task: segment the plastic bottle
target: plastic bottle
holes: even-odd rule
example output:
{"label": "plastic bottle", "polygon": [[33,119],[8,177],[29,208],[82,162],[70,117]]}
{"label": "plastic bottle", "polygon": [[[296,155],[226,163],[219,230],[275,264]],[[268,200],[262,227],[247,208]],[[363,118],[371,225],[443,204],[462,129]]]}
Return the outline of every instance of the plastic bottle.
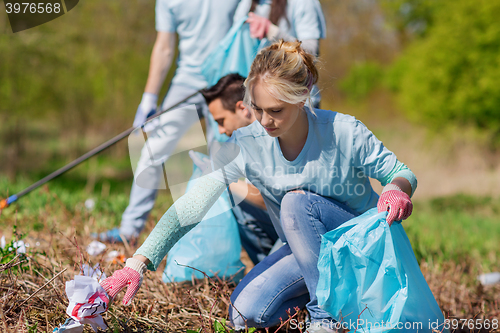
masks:
{"label": "plastic bottle", "polygon": [[489,273],[483,274],[478,276],[478,280],[480,281],[482,285],[491,285],[495,284],[500,283],[500,272],[491,272],[493,273]]}

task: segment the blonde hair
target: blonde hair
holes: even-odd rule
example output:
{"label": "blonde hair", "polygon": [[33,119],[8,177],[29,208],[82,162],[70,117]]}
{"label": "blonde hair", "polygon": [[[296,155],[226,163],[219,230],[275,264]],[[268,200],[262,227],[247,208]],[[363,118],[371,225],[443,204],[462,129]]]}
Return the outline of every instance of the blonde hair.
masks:
{"label": "blonde hair", "polygon": [[251,66],[250,72],[244,84],[245,88],[245,94],[244,101],[247,106],[251,105],[250,89],[259,81],[265,83],[266,88],[270,95],[277,99],[290,104],[308,103],[312,112],[312,109],[310,100],[312,87],[318,80],[318,72],[314,64],[315,57],[302,49],[300,41],[288,42],[281,40],[263,49],[258,53]]}

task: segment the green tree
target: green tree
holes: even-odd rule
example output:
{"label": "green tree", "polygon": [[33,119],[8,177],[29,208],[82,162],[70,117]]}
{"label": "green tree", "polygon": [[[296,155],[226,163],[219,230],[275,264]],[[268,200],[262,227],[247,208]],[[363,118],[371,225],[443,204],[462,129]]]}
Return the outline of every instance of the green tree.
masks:
{"label": "green tree", "polygon": [[391,86],[398,91],[401,104],[411,119],[424,123],[435,128],[440,128],[449,123],[472,125],[500,134],[500,2],[487,0],[454,0],[441,5],[433,25],[424,37],[413,41],[393,67],[389,76],[392,80]]}
{"label": "green tree", "polygon": [[446,0],[383,0],[382,3],[388,18],[399,33],[402,35],[403,39],[417,37],[424,37],[437,19],[439,19],[439,10],[442,4],[444,4]]}
{"label": "green tree", "polygon": [[[38,155],[42,150],[49,153],[43,157],[53,160],[57,155],[67,159],[75,158],[96,145],[88,140],[102,134],[103,141],[131,126],[136,109],[140,101],[147,76],[150,56],[156,35],[154,24],[154,1],[137,1],[125,2],[118,0],[101,1],[88,0],[81,2],[68,13],[48,23],[17,33],[12,34],[6,14],[0,15],[0,145],[3,149],[0,153],[0,170],[13,174],[24,168],[41,168],[43,161]],[[56,146],[49,144],[54,138],[63,144]],[[43,147],[35,146],[43,142]]]}

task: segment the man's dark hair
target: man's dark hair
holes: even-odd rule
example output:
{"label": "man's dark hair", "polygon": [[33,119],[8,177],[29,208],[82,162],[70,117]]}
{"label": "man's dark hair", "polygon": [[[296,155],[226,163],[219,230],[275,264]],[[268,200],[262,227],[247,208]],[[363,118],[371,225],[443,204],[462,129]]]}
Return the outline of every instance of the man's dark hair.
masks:
{"label": "man's dark hair", "polygon": [[216,99],[220,98],[224,109],[234,112],[236,105],[237,101],[243,101],[245,90],[243,85],[245,78],[240,75],[236,73],[232,73],[227,75],[223,77],[213,86],[209,88],[202,90],[201,92],[205,99],[207,104],[209,104]]}

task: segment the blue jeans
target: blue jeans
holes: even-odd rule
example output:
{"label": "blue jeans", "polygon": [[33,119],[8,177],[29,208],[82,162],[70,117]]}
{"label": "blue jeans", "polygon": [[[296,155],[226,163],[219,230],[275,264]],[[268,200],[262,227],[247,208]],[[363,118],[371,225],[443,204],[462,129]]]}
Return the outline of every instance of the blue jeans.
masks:
{"label": "blue jeans", "polygon": [[238,228],[242,246],[245,250],[254,264],[259,263],[268,255],[275,243],[279,238],[275,230],[269,215],[265,210],[256,207],[244,200],[232,209],[238,223]]}
{"label": "blue jeans", "polygon": [[309,192],[300,190],[290,192],[285,195],[281,203],[280,220],[288,242],[281,248],[267,257],[250,271],[237,286],[231,297],[234,308],[230,308],[230,319],[237,329],[244,329],[246,320],[248,327],[271,327],[280,323],[280,318],[287,318],[286,310],[296,307],[302,308],[305,306],[309,312],[312,323],[333,319],[328,313],[318,307],[316,295],[316,289],[319,277],[317,265],[322,235],[358,215],[348,207],[334,200]]}

